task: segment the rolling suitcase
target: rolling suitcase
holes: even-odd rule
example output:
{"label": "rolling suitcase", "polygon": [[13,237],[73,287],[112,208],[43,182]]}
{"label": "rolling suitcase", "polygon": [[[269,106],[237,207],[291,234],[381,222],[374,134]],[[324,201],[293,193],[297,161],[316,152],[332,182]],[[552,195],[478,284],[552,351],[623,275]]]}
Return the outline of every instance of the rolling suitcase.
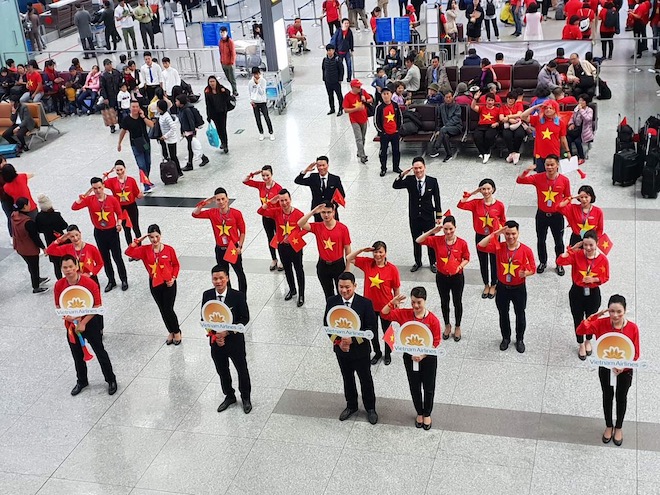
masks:
{"label": "rolling suitcase", "polygon": [[465,40],[464,33],[464,27],[462,23],[456,23],[457,29],[457,39],[459,42],[463,42]]}
{"label": "rolling suitcase", "polygon": [[655,149],[648,152],[645,165],[642,171],[642,182],[641,193],[644,198],[654,199],[658,197],[658,193],[660,190],[660,150]]}
{"label": "rolling suitcase", "polygon": [[633,150],[625,149],[614,154],[613,162],[612,179],[613,185],[618,183],[623,187],[632,186],[637,180],[641,174],[637,153]]}
{"label": "rolling suitcase", "polygon": [[160,168],[160,174],[162,182],[166,185],[177,184],[179,176],[177,168],[175,163],[169,160],[161,161]]}

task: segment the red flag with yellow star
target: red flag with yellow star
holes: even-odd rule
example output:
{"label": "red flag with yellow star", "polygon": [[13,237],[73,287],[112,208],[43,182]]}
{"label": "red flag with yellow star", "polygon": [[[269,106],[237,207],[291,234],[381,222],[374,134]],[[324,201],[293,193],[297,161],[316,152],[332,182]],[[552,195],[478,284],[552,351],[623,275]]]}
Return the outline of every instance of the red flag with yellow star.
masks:
{"label": "red flag with yellow star", "polygon": [[607,234],[603,234],[599,239],[597,244],[599,249],[607,256],[612,248],[613,244],[611,240]]}
{"label": "red flag with yellow star", "polygon": [[133,229],[133,225],[127,210],[122,210],[122,212],[119,218],[120,221],[125,221],[125,227],[129,229]]}
{"label": "red flag with yellow star", "polygon": [[290,245],[296,252],[300,252],[306,244],[303,238],[304,232],[298,229],[289,234],[288,240]]}
{"label": "red flag with yellow star", "polygon": [[393,329],[392,325],[390,325],[387,330],[384,334],[383,336],[383,340],[390,348],[392,350],[394,349],[395,339],[394,329]]}
{"label": "red flag with yellow star", "polygon": [[236,246],[232,240],[229,244],[223,259],[229,263],[233,264],[237,262],[238,256],[238,251]]}
{"label": "red flag with yellow star", "polygon": [[342,194],[339,190],[340,189],[335,189],[334,193],[333,194],[332,201],[345,208],[346,203],[345,200],[344,196]]}
{"label": "red flag with yellow star", "polygon": [[451,212],[449,208],[448,211],[447,209],[443,215],[443,217],[446,217],[451,216]]}
{"label": "red flag with yellow star", "polygon": [[141,170],[139,171],[140,181],[141,183],[146,186],[153,186],[153,184],[149,179],[147,175]]}
{"label": "red flag with yellow star", "polygon": [[270,247],[274,249],[277,249],[278,245],[278,242],[276,234],[271,240],[269,244]]}

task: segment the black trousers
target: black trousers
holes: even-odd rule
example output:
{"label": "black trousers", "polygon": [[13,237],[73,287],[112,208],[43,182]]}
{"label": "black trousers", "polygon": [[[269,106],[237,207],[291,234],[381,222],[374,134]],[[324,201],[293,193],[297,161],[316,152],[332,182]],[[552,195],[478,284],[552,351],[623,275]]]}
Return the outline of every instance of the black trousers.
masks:
{"label": "black trousers", "polygon": [[[380,341],[377,327],[373,330],[374,336],[372,339],[372,347],[374,351],[374,357],[381,357],[383,353],[381,352],[380,347]],[[382,332],[384,335],[391,322],[383,318],[381,314],[377,312],[376,314],[380,321]],[[383,342],[385,352],[384,353],[386,357],[391,355],[391,349],[387,343]]]}
{"label": "black trousers", "polygon": [[461,128],[457,126],[443,126],[438,130],[439,134],[437,139],[433,143],[431,152],[436,153],[440,151],[440,146],[443,146],[445,151],[447,155],[452,155],[451,147],[450,138],[459,135],[461,132]]}
{"label": "black trousers", "polygon": [[335,20],[337,21],[328,22],[329,32],[330,32],[330,36],[331,38],[334,34],[335,29],[341,29],[341,25],[339,20]]}
{"label": "black trousers", "polygon": [[340,274],[345,271],[345,260],[342,258],[332,263],[327,263],[319,258],[316,266],[317,270],[317,275],[323,290],[326,300],[337,293],[338,295],[338,282]]}
{"label": "black trousers", "polygon": [[[631,369],[624,371],[617,376],[616,391],[611,383],[611,373],[609,369],[603,367],[599,367],[599,377],[603,394],[603,405],[606,427],[614,427],[618,429],[622,428],[623,423],[627,407],[627,395],[633,379],[633,370]],[[613,417],[612,413],[613,405],[613,400],[616,395],[616,411],[617,415],[616,424],[613,423]]]}
{"label": "black trousers", "polygon": [[[139,213],[137,203],[131,203],[133,204],[123,205],[120,207],[127,212],[133,227],[132,228],[136,238],[141,237],[141,230],[139,226]],[[127,245],[130,245],[132,241],[131,229],[127,228],[125,219],[123,222],[122,220],[122,225]]]}
{"label": "black trousers", "polygon": [[112,27],[105,26],[105,40],[106,50],[110,51],[110,42],[112,39],[113,46],[112,50],[116,52],[118,41],[121,39],[118,32],[114,26]]}
{"label": "black trousers", "polygon": [[119,234],[114,228],[103,230],[96,228],[94,230],[94,237],[103,260],[105,272],[109,282],[116,283],[114,269],[111,260],[111,255],[115,262],[119,276],[121,281],[127,281],[127,275],[120,245]]}
{"label": "black trousers", "polygon": [[147,102],[151,102],[155,96],[156,90],[156,89],[160,87],[159,85],[152,85],[146,84],[144,85],[144,89],[145,97]]}
{"label": "black trousers", "polygon": [[[147,50],[151,49],[155,49],[154,36],[153,28],[151,23],[144,23],[140,22],[140,31],[143,43],[143,47]],[[150,40],[151,46],[148,45]]]}
{"label": "black trousers", "polygon": [[494,146],[497,135],[497,128],[494,128],[489,125],[479,125],[474,131],[474,141],[477,148],[480,154],[490,154],[493,144]]}
{"label": "black trousers", "polygon": [[[409,217],[409,222],[413,243],[414,259],[416,264],[421,265],[422,263],[422,246],[414,241],[415,239],[425,232],[434,227],[435,223],[433,219],[429,219],[422,217]],[[435,251],[431,247],[427,247],[429,260],[431,266],[435,265],[436,261]]]}
{"label": "black trousers", "polygon": [[543,16],[547,16],[549,9],[551,5],[551,0],[542,0],[541,5],[541,12]]}
{"label": "black trousers", "polygon": [[351,357],[349,353],[345,356],[336,352],[337,359],[343,380],[345,397],[348,409],[358,409],[358,395],[355,377],[357,373],[361,388],[363,403],[366,410],[371,410],[375,409],[376,400],[370,362],[369,352],[365,356],[355,357]]}
{"label": "black trousers", "polygon": [[168,332],[174,334],[180,333],[178,318],[174,310],[174,306],[176,298],[177,288],[176,280],[170,288],[165,282],[155,287],[152,284],[152,280],[150,277],[149,284],[150,290],[159,310]]}
{"label": "black trousers", "polygon": [[218,265],[227,269],[228,271],[230,264],[233,268],[233,269],[237,276],[238,280],[239,291],[243,292],[244,295],[247,295],[247,281],[245,273],[243,268],[242,261],[242,255],[238,256],[236,263],[231,264],[224,260],[227,248],[216,245],[215,250],[216,261]]}
{"label": "black trousers", "polygon": [[93,38],[91,37],[83,37],[85,38],[81,38],[81,44],[84,51],[84,57],[87,58],[91,56],[93,56],[94,46]]}
{"label": "black trousers", "polygon": [[274,219],[266,217],[262,217],[262,224],[264,228],[266,234],[269,245],[269,249],[271,256],[271,260],[277,260],[276,251],[270,244],[272,240],[276,233],[276,224]]}
{"label": "black trousers", "polygon": [[[573,284],[569,292],[569,300],[570,308],[576,330],[582,320],[598,312],[601,302],[601,293],[599,287],[589,289],[589,295],[585,295],[584,288]],[[584,343],[584,335],[576,335],[577,343]],[[591,340],[593,335],[586,335],[587,340]]]}
{"label": "black trousers", "polygon": [[392,134],[388,134],[384,133],[379,133],[380,141],[380,151],[379,155],[381,166],[381,170],[386,171],[387,169],[387,159],[388,147],[390,144],[392,148],[393,170],[399,169],[400,161],[400,148],[399,146],[400,136],[398,132]]}
{"label": "black trousers", "polygon": [[557,257],[564,252],[564,243],[563,239],[564,231],[564,218],[562,214],[558,213],[549,214],[537,209],[536,219],[537,249],[540,263],[547,263],[548,256],[547,252],[546,241],[548,228],[550,229],[555,243],[555,253]]}
{"label": "black trousers", "polygon": [[53,268],[55,276],[57,280],[61,279],[63,277],[61,269],[61,257],[49,256],[49,259],[53,265]]}
{"label": "black trousers", "polygon": [[499,320],[502,338],[511,341],[511,325],[509,311],[510,303],[513,303],[516,320],[515,328],[517,341],[523,341],[526,327],[526,316],[525,312],[527,299],[526,285],[524,283],[517,286],[508,286],[498,281],[495,300],[499,315]]}
{"label": "black trousers", "polygon": [[438,289],[441,300],[441,306],[442,314],[445,325],[449,324],[450,308],[449,308],[451,299],[453,299],[453,303],[455,315],[455,326],[460,326],[462,318],[463,310],[462,298],[465,282],[465,278],[462,272],[452,276],[445,275],[438,272],[436,275],[436,285]]}
{"label": "black trousers", "polygon": [[[197,136],[195,135],[197,134],[189,134],[191,135],[186,135],[185,137],[187,141],[188,159],[187,164],[191,166],[193,165],[194,153],[192,147],[192,139]],[[202,155],[202,159],[204,159],[205,155],[203,153]]]}
{"label": "black trousers", "polygon": [[497,24],[497,20],[496,18],[494,19],[484,19],[484,23],[488,41],[491,41],[491,24],[492,24],[494,36],[499,39],[499,30]]}
{"label": "black trousers", "polygon": [[341,86],[339,82],[331,83],[326,82],[325,86],[328,97],[329,106],[331,111],[335,111],[334,95],[336,94],[338,102],[339,109],[343,109],[343,96],[341,92]]}
{"label": "black trousers", "polygon": [[273,134],[273,129],[268,110],[267,103],[254,103],[253,111],[259,132],[261,134],[263,134],[263,128],[261,120],[261,116],[262,114],[266,122],[269,134]]}
{"label": "black trousers", "polygon": [[[298,288],[297,292],[300,296],[304,296],[305,288],[305,277],[303,267],[303,251],[296,252],[289,244],[279,244],[278,249],[280,260],[283,266],[289,290],[296,291],[296,282],[297,280]],[[294,271],[295,271],[295,280],[294,282]]]}
{"label": "black trousers", "polygon": [[[97,319],[102,317],[97,315],[87,324],[86,331],[81,334],[91,347],[95,356],[100,366],[106,382],[109,383],[117,381],[107,352],[104,347],[102,339],[103,324],[92,324],[93,320]],[[83,349],[76,334],[75,345],[69,341],[69,346],[74,360],[77,378],[77,383],[84,385],[88,385],[87,365],[84,359]]]}
{"label": "black trousers", "polygon": [[633,25],[633,35],[637,41],[637,45],[636,52],[637,56],[641,56],[643,51],[648,50],[648,42],[646,38],[646,24],[640,21],[635,21]]}
{"label": "black trousers", "polygon": [[226,397],[235,397],[235,391],[232,385],[232,380],[229,367],[229,361],[231,358],[238,375],[238,387],[242,400],[249,400],[251,395],[251,382],[247,364],[244,335],[240,334],[234,334],[226,338],[231,338],[231,342],[222,346],[215,344],[211,344],[211,356],[214,362],[216,370],[220,378],[222,390]]}
{"label": "black trousers", "polygon": [[39,255],[30,256],[20,255],[25,261],[28,267],[29,272],[31,280],[31,284],[33,289],[38,289],[40,284],[39,281],[40,276],[39,267]]}
{"label": "black trousers", "polygon": [[[482,251],[477,248],[477,253],[479,261],[481,275],[484,285],[488,285],[495,286],[497,283],[497,264],[496,255],[493,253],[487,253]],[[475,233],[475,244],[477,244],[487,236]],[[490,279],[488,278],[490,273]]]}
{"label": "black trousers", "polygon": [[[602,55],[603,58],[611,58],[613,53],[614,44],[613,41],[614,33],[605,33],[601,31],[600,34],[601,39]],[[609,48],[609,57],[608,54],[608,46]]]}
{"label": "black trousers", "polygon": [[220,112],[216,117],[212,119],[216,127],[220,139],[221,145],[224,149],[228,149],[227,123],[227,112]]}
{"label": "black trousers", "polygon": [[[27,128],[14,124],[13,124],[3,132],[2,136],[5,140],[11,144],[19,144],[22,148],[26,147],[25,137],[28,131]],[[19,128],[18,132],[14,135],[14,129]]]}
{"label": "black trousers", "polygon": [[7,218],[7,225],[9,236],[12,237],[11,215],[13,212],[13,200],[9,199],[8,200],[4,200],[0,202],[3,210]]}
{"label": "black trousers", "polygon": [[508,153],[519,153],[525,137],[526,136],[526,132],[522,125],[521,125],[514,130],[510,129],[503,129],[502,134],[503,139],[507,147]]}
{"label": "black trousers", "polygon": [[573,246],[582,240],[582,238],[578,235],[572,232],[569,240],[569,245],[572,246]]}
{"label": "black trousers", "polygon": [[404,353],[403,358],[413,403],[417,414],[428,418],[432,413],[436,382],[437,360],[436,356],[427,355],[423,360],[418,363],[419,367],[419,371],[413,371],[413,363],[411,354]]}

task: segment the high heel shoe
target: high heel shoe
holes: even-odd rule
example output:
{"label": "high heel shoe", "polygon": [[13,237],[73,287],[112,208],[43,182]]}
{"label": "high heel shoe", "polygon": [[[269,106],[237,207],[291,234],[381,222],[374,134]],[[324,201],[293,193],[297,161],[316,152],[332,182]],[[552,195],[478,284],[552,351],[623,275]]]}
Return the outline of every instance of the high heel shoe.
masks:
{"label": "high heel shoe", "polygon": [[[615,445],[617,446],[621,446],[623,442],[623,437],[622,435],[621,440],[618,440],[615,438],[616,428],[613,428],[612,440]],[[620,429],[619,431],[621,431]]]}
{"label": "high heel shoe", "polygon": [[418,421],[417,420],[416,418],[415,421],[415,427],[417,428],[421,428],[423,427],[423,423]]}
{"label": "high heel shoe", "polygon": [[605,434],[606,433],[603,433],[602,438],[602,442],[605,444],[607,444],[612,440],[614,432],[613,434],[613,432],[614,428],[609,428],[610,434],[611,434],[610,437],[606,437]]}
{"label": "high heel shoe", "polygon": [[423,429],[427,431],[431,429],[432,425],[432,423],[426,424],[427,423],[423,423]]}

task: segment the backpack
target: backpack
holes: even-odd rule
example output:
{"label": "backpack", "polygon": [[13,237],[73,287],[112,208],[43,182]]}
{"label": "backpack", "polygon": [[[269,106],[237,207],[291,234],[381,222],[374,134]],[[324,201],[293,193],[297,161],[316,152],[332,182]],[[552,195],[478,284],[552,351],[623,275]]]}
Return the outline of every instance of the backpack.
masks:
{"label": "backpack", "polygon": [[399,133],[401,136],[405,136],[417,134],[422,127],[423,122],[422,121],[418,114],[413,111],[407,110],[402,113],[403,120]]}
{"label": "backpack", "polygon": [[581,32],[587,32],[589,31],[591,26],[591,22],[588,16],[583,16],[582,12],[583,8],[578,11],[578,15],[582,16],[582,17],[579,22],[579,27]]}
{"label": "backpack", "polygon": [[616,28],[618,24],[619,19],[618,12],[613,8],[612,8],[607,11],[603,24],[603,25],[608,28]]}
{"label": "backpack", "polygon": [[229,112],[235,109],[236,105],[236,100],[235,96],[231,95],[230,95],[228,100],[227,103],[227,112]]}
{"label": "backpack", "polygon": [[465,11],[467,7],[466,1],[464,0],[459,0],[458,6],[459,8],[459,10]]}
{"label": "backpack", "polygon": [[597,98],[597,99],[602,100],[612,99],[612,94],[611,89],[610,89],[605,81],[599,78],[598,81],[598,86],[599,94]]}
{"label": "backpack", "polygon": [[555,20],[565,20],[566,16],[564,10],[564,3],[562,2],[563,3],[558,3],[555,9]]}
{"label": "backpack", "polygon": [[200,128],[204,126],[204,120],[202,116],[197,108],[190,106],[189,108],[192,114],[194,122],[194,124],[196,128]]}
{"label": "backpack", "polygon": [[487,0],[486,5],[485,14],[488,16],[492,16],[496,15],[496,8],[494,2],[491,0]]}

